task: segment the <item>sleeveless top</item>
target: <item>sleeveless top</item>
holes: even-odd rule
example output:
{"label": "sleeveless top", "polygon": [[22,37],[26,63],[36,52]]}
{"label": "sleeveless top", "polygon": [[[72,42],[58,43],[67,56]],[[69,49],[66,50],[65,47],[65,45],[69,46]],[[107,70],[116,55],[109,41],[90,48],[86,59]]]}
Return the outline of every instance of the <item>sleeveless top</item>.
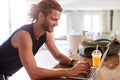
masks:
{"label": "sleeveless top", "polygon": [[45,43],[46,39],[46,33],[43,34],[39,39],[40,40],[36,40],[35,36],[34,35],[33,26],[33,22],[32,24],[28,24],[23,26],[17,30],[0,46],[0,74],[4,74],[5,75],[10,76],[19,70],[23,65],[21,63],[18,51],[18,48],[14,48],[11,43],[11,39],[13,35],[17,32],[21,30],[25,30],[26,31],[30,34],[32,41],[33,44],[32,49],[34,55],[35,55],[40,47]]}

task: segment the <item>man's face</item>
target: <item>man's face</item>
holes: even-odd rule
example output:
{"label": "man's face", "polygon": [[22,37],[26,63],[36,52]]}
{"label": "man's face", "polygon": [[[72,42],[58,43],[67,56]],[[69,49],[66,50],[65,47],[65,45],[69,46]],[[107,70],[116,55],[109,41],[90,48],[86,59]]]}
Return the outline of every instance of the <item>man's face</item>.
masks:
{"label": "man's face", "polygon": [[49,16],[44,17],[44,19],[42,25],[42,26],[44,30],[49,32],[53,32],[54,28],[54,27],[58,25],[58,21],[60,17],[60,13],[62,13],[56,10],[51,10],[53,11],[49,14],[47,15]]}

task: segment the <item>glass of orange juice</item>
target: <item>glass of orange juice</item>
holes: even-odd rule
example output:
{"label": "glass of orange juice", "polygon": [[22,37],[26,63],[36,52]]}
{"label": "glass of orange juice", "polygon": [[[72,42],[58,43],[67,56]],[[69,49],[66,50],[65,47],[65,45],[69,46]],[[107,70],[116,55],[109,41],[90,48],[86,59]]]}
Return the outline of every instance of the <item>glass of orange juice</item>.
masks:
{"label": "glass of orange juice", "polygon": [[92,53],[92,59],[93,67],[98,67],[100,63],[102,54],[101,53],[99,50],[94,50]]}

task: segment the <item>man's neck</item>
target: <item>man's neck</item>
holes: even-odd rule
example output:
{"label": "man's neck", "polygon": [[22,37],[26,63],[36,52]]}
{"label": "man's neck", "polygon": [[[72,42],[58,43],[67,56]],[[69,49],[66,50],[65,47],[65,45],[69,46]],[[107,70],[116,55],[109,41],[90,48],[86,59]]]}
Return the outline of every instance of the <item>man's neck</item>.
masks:
{"label": "man's neck", "polygon": [[45,31],[38,22],[34,22],[36,23],[33,23],[34,32],[36,39],[40,39],[38,38],[45,33]]}

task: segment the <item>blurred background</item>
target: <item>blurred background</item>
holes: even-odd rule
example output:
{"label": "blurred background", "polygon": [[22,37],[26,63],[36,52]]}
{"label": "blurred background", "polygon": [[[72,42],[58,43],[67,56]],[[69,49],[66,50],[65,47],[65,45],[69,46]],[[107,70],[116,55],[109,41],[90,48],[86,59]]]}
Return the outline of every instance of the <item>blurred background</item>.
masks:
{"label": "blurred background", "polygon": [[[67,51],[71,52],[75,52],[78,48],[78,44],[82,41],[87,38],[95,40],[96,39],[103,37],[108,39],[112,38],[110,37],[116,35],[119,37],[120,37],[120,0],[57,0],[61,5],[62,6],[64,11],[62,13],[61,17],[59,21],[59,25],[57,26],[56,27],[53,33],[54,39],[55,37],[55,42],[58,48],[66,54],[64,55],[68,55]],[[3,0],[0,4],[0,44],[2,44],[15,30],[23,25],[28,23],[28,18],[27,13],[31,2],[38,2],[41,0]],[[23,70],[21,70],[20,74],[18,73],[14,74],[18,77],[14,77],[10,79],[13,80],[19,80],[19,79],[22,75],[23,79],[21,80],[29,80],[29,77],[26,77],[26,79],[23,77],[27,76],[26,72]],[[56,64],[57,62],[53,59],[49,60],[54,63],[51,64]],[[45,57],[47,56],[48,58],[48,54],[47,55],[39,56],[41,59],[42,60],[43,60],[43,56]],[[43,45],[42,50],[46,48]],[[50,68],[54,66],[49,66],[46,68]],[[46,51],[41,51],[47,53],[50,53]],[[75,43],[76,39],[78,42]],[[40,59],[36,58],[38,62],[38,60]],[[52,57],[50,54],[49,57]],[[40,64],[42,63],[38,63],[38,65]],[[77,48],[76,46],[77,44]]]}

